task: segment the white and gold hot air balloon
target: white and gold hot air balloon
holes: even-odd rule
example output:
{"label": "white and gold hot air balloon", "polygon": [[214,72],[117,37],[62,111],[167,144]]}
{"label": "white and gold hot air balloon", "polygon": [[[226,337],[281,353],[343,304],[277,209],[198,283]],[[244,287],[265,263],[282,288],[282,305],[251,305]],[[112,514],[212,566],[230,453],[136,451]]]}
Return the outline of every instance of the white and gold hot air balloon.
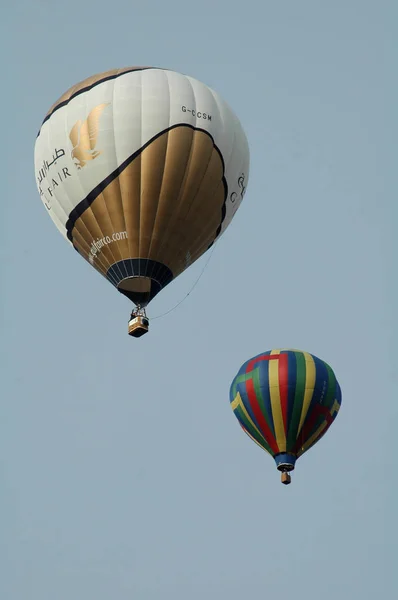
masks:
{"label": "white and gold hot air balloon", "polygon": [[38,189],[44,205],[61,233],[85,259],[138,307],[129,326],[129,332],[137,337],[148,329],[144,309],[161,290],[202,255],[226,229],[242,200],[249,178],[249,151],[247,139],[238,118],[218,94],[196,79],[165,69],[146,67],[134,67],[97,74],[72,87],[51,107],[42,124],[35,146],[35,167]]}

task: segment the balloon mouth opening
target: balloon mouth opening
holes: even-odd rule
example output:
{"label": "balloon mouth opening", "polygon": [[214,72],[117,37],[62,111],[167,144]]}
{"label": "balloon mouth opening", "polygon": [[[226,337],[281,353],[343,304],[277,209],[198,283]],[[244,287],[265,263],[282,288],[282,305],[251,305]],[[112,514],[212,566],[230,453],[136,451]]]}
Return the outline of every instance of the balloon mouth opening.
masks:
{"label": "balloon mouth opening", "polygon": [[151,293],[151,279],[148,277],[136,276],[132,276],[122,280],[117,287],[120,292],[125,295],[137,305],[144,307],[147,306]]}
{"label": "balloon mouth opening", "polygon": [[277,469],[282,472],[290,472],[290,471],[294,470],[295,466],[293,464],[289,463],[281,463],[277,465]]}
{"label": "balloon mouth opening", "polygon": [[107,278],[118,290],[121,293],[127,297],[138,306],[143,307],[147,306],[152,299],[169,283],[173,280],[173,275],[171,270],[163,264],[150,259],[138,258],[131,258],[116,262],[107,270]]}
{"label": "balloon mouth opening", "polygon": [[274,459],[278,470],[282,472],[289,472],[294,470],[297,458],[294,454],[286,453],[281,453],[274,456]]}
{"label": "balloon mouth opening", "polygon": [[124,291],[141,294],[145,294],[149,295],[151,288],[151,280],[149,277],[141,276],[131,276],[124,279],[118,284],[118,288],[120,291]]}

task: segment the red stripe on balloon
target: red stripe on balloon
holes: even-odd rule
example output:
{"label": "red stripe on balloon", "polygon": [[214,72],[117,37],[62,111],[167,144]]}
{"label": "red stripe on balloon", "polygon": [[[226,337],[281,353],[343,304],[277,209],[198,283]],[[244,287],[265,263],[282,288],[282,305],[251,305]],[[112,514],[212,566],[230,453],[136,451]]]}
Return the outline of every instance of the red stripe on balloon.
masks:
{"label": "red stripe on balloon", "polygon": [[279,385],[280,399],[283,419],[285,432],[285,435],[287,435],[288,405],[288,354],[283,354],[279,356],[280,360],[278,365]]}
{"label": "red stripe on balloon", "polygon": [[304,422],[303,428],[301,432],[297,441],[295,451],[301,446],[305,443],[310,436],[312,430],[319,416],[322,415],[324,416],[327,423],[327,427],[322,431],[323,435],[327,430],[333,421],[333,418],[328,408],[324,406],[317,404],[313,409],[307,421]]}
{"label": "red stripe on balloon", "polygon": [[247,373],[253,370],[254,365],[258,362],[264,361],[267,360],[277,360],[282,356],[288,356],[286,355],[262,355],[249,361],[246,368],[246,373]]}
{"label": "red stripe on balloon", "polygon": [[279,452],[279,449],[275,439],[261,411],[255,390],[254,385],[252,378],[246,380],[246,390],[250,404],[258,425],[263,436],[269,445],[272,451],[276,454]]}

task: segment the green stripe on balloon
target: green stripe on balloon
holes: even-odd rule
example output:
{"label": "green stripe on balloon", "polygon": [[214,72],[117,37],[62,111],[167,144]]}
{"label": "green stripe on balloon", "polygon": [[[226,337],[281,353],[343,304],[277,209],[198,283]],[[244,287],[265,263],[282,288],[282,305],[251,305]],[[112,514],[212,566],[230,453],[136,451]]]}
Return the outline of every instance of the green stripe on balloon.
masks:
{"label": "green stripe on balloon", "polygon": [[241,407],[237,406],[234,411],[235,414],[253,438],[257,441],[259,445],[272,455],[274,455],[269,445],[266,441],[251,424],[244,413]]}
{"label": "green stripe on balloon", "polygon": [[287,450],[293,450],[296,443],[304,399],[306,378],[306,362],[303,353],[299,352],[295,352],[296,359],[295,388],[294,404],[292,414],[291,420],[289,424],[289,430],[287,438]]}

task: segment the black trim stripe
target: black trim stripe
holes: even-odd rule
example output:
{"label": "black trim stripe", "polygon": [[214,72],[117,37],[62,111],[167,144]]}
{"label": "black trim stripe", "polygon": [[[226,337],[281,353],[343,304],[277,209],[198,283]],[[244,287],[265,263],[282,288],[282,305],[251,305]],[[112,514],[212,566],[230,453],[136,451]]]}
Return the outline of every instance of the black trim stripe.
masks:
{"label": "black trim stripe", "polygon": [[66,226],[67,238],[73,243],[73,237],[72,232],[76,222],[108,185],[120,175],[144,150],[158,138],[164,134],[178,127],[188,127],[195,131],[199,131],[208,135],[211,139],[215,148],[219,155],[222,163],[223,175],[222,179],[224,187],[224,200],[222,208],[221,221],[216,233],[215,240],[219,234],[226,214],[226,201],[228,197],[228,187],[225,175],[225,163],[221,151],[215,143],[213,136],[207,131],[201,128],[197,128],[189,124],[184,123],[180,123],[165,129],[158,133],[139,149],[130,156],[116,169],[99,184],[81,201],[77,205],[70,213]]}
{"label": "black trim stripe", "polygon": [[[41,129],[44,123],[49,120],[54,113],[60,108],[67,105],[71,100],[80,95],[92,89],[101,83],[115,79],[129,73],[134,72],[141,72],[145,70],[156,69],[160,70],[160,67],[140,67],[136,68],[132,67],[132,68],[119,73],[116,73],[103,78],[85,87],[78,90],[67,99],[63,101],[56,105],[53,109],[44,119],[42,123],[39,131],[37,137],[40,135]],[[162,69],[161,70],[168,71],[171,69]]]}
{"label": "black trim stripe", "polygon": [[222,212],[221,221],[219,227],[217,228],[214,240],[210,243],[207,249],[208,250],[212,247],[217,239],[221,232],[222,226],[222,224],[224,221],[226,213],[226,201],[228,197],[228,188],[226,180],[224,174],[223,178],[224,192],[224,202],[222,208]]}

